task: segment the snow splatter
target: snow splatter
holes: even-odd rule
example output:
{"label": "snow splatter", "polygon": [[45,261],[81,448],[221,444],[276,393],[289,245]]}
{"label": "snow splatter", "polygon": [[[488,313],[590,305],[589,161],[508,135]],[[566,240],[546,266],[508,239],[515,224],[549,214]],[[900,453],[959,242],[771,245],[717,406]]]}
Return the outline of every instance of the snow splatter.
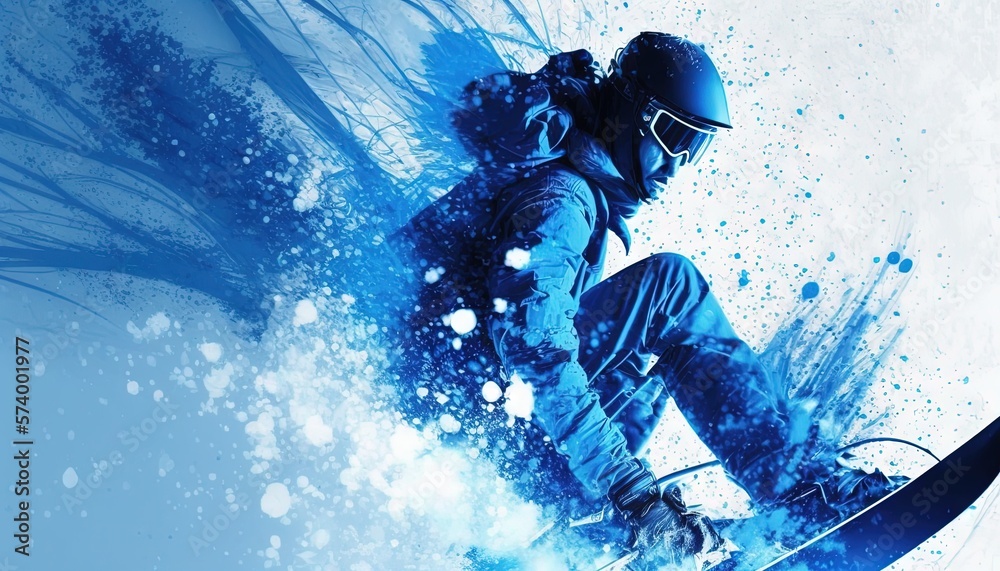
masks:
{"label": "snow splatter", "polygon": [[407,461],[412,460],[424,450],[426,444],[421,433],[412,427],[405,425],[398,425],[391,436],[389,442],[391,453],[398,459],[402,461]]}
{"label": "snow splatter", "polygon": [[525,268],[530,261],[530,252],[519,248],[513,248],[506,252],[504,262],[506,266],[519,270]]}
{"label": "snow splatter", "polygon": [[77,485],[79,481],[79,477],[74,468],[70,467],[63,472],[62,478],[62,482],[65,487],[72,489]]}
{"label": "snow splatter", "polygon": [[457,334],[462,335],[469,333],[474,329],[477,323],[477,319],[473,310],[465,308],[457,310],[444,318],[442,319],[446,325],[450,325]]}
{"label": "snow splatter", "polygon": [[496,298],[493,300],[494,306],[494,312],[499,313],[506,313],[508,306],[508,301],[502,298]]}
{"label": "snow splatter", "polygon": [[295,310],[295,314],[293,320],[293,325],[300,326],[316,322],[318,318],[318,312],[316,307],[312,301],[308,299],[304,299],[299,301],[296,305]]}
{"label": "snow splatter", "polygon": [[199,350],[208,362],[213,363],[217,362],[221,357],[223,350],[220,344],[212,342],[208,342],[198,345]]}
{"label": "snow splatter", "polygon": [[319,529],[314,532],[311,537],[310,540],[313,546],[317,549],[322,549],[329,543],[330,539],[330,535],[328,531],[324,529]]}
{"label": "snow splatter", "polygon": [[333,432],[332,428],[324,423],[322,418],[318,415],[313,415],[308,418],[302,430],[309,442],[316,446],[323,446],[333,441]]}
{"label": "snow splatter", "polygon": [[161,454],[161,455],[158,461],[158,474],[160,477],[164,477],[175,467],[175,463],[173,459],[165,452]]}
{"label": "snow splatter", "polygon": [[512,423],[514,418],[530,419],[533,411],[534,403],[533,388],[531,384],[523,382],[521,378],[515,373],[510,379],[510,384],[504,392],[505,401],[504,404],[504,409],[510,416],[510,423]]}
{"label": "snow splatter", "polygon": [[461,423],[450,414],[444,414],[439,419],[438,424],[444,432],[453,434],[459,432],[461,429]]}
{"label": "snow splatter", "polygon": [[132,334],[136,340],[149,340],[158,338],[169,330],[171,324],[170,320],[163,311],[151,315],[146,321],[144,327],[140,328],[131,321],[128,322],[126,326],[127,331]]}
{"label": "snow splatter", "polygon": [[203,383],[212,399],[221,397],[225,394],[231,383],[231,378],[234,372],[233,364],[227,363],[221,368],[213,368],[209,374],[204,377]]}
{"label": "snow splatter", "polygon": [[261,498],[260,502],[261,510],[266,514],[274,518],[281,518],[288,512],[291,506],[291,497],[287,488],[284,484],[278,483],[272,483],[267,486],[265,493]]}
{"label": "snow splatter", "polygon": [[278,453],[274,431],[275,425],[273,417],[267,412],[262,412],[258,415],[256,420],[248,422],[245,427],[245,432],[256,440],[256,445],[252,453],[256,457],[266,460],[277,457]]}
{"label": "snow splatter", "polygon": [[482,390],[482,397],[489,403],[493,403],[500,399],[503,395],[503,391],[497,383],[491,380],[484,383]]}

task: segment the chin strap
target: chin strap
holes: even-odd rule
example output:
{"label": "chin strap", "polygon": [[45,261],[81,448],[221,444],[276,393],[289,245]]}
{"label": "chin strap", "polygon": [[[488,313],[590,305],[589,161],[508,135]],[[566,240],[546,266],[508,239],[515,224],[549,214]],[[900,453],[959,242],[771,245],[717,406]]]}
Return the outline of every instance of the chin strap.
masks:
{"label": "chin strap", "polygon": [[639,147],[641,139],[638,135],[638,130],[633,123],[632,142],[632,172],[633,188],[638,198],[643,202],[647,204],[652,203],[653,197],[645,187],[642,174],[642,169],[639,158]]}
{"label": "chin strap", "polygon": [[[612,60],[609,71],[607,80],[611,87],[608,97],[617,97],[621,103],[630,104],[631,112],[628,116],[631,128],[631,168],[630,177],[631,187],[638,199],[647,204],[652,201],[652,195],[644,188],[641,166],[639,162],[639,144],[641,139],[638,127],[641,110],[645,100],[640,91],[631,81],[624,78],[616,60]],[[621,112],[618,104],[611,105],[617,115]],[[603,103],[601,107],[605,112]]]}

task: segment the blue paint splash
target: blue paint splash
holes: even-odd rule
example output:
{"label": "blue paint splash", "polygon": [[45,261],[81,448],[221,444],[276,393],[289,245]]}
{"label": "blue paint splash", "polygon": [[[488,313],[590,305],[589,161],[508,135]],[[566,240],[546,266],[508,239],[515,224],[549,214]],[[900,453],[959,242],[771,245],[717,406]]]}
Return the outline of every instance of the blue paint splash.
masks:
{"label": "blue paint splash", "polygon": [[[793,407],[815,402],[816,407],[809,415],[818,423],[822,419],[824,437],[831,443],[839,442],[849,431],[856,418],[856,409],[873,383],[878,379],[878,371],[891,353],[904,329],[901,321],[893,325],[895,300],[908,281],[908,277],[893,278],[884,264],[866,279],[867,285],[861,289],[845,291],[837,310],[830,316],[824,318],[818,305],[804,306],[793,314],[778,330],[762,355],[774,375],[779,387],[775,393],[787,395],[786,406]],[[872,420],[858,429],[864,430],[874,425]]]}
{"label": "blue paint splash", "polygon": [[812,299],[818,296],[820,289],[818,283],[814,282],[808,282],[802,287],[801,296],[803,300],[807,300]]}

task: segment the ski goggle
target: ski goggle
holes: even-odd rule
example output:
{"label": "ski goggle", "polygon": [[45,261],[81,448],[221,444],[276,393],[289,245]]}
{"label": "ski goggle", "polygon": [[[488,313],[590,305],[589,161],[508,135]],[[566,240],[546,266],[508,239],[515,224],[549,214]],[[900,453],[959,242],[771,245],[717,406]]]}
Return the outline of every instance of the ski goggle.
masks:
{"label": "ski goggle", "polygon": [[716,133],[716,128],[695,126],[689,121],[685,121],[651,98],[642,111],[642,120],[646,129],[669,155],[674,157],[685,156],[685,164],[695,164],[705,152]]}

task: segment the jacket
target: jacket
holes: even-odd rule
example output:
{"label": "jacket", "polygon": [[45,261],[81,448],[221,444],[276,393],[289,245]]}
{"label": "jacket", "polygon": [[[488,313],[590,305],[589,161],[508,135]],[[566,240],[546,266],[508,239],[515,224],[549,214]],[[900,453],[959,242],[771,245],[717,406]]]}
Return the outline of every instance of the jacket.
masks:
{"label": "jacket", "polygon": [[[630,195],[603,145],[594,135],[601,74],[589,53],[580,51],[554,55],[543,69],[534,74],[500,73],[474,82],[465,89],[462,108],[456,115],[456,128],[480,165],[474,173],[414,218],[392,238],[393,247],[409,252],[408,268],[416,294],[406,312],[407,340],[399,347],[406,371],[398,375],[410,382],[453,382],[476,386],[502,372],[508,379],[515,374],[534,389],[533,417],[567,461],[570,470],[588,492],[604,496],[613,483],[635,467],[621,431],[610,422],[578,361],[579,341],[573,324],[581,294],[601,280],[610,231],[615,233],[628,245],[628,231],[613,205]],[[473,309],[477,318],[475,330],[463,336],[460,351],[441,319],[459,309]]]}

